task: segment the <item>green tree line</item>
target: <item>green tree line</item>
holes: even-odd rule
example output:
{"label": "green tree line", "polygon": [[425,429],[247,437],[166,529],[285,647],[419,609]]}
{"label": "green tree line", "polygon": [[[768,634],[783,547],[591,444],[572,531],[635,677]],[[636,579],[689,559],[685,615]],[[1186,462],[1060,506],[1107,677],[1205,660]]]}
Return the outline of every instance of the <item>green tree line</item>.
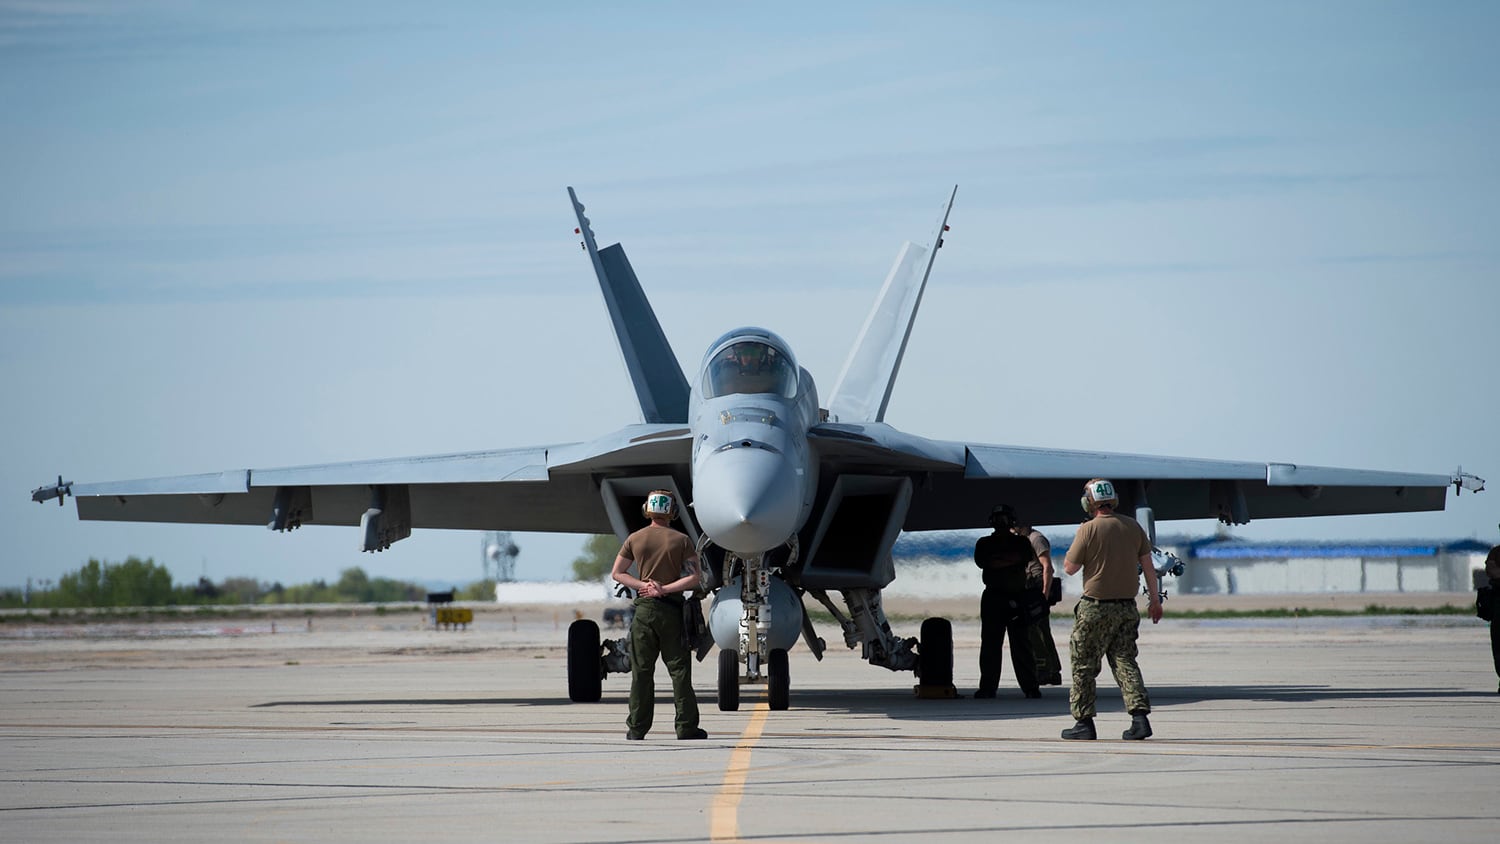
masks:
{"label": "green tree line", "polygon": [[[41,588],[0,590],[0,608],[28,608],[37,609],[237,605],[241,604],[376,603],[426,601],[427,588],[419,584],[380,577],[372,578],[359,567],[344,569],[337,582],[330,584],[323,580],[289,586],[242,577],[230,577],[216,583],[202,577],[195,585],[174,585],[170,571],[149,558],[143,560],[133,556],[118,564],[92,559],[76,571],[61,576],[55,584],[44,582]],[[458,600],[494,600],[492,581],[479,581],[455,591]]]}
{"label": "green tree line", "polygon": [[593,535],[585,543],[581,554],[570,563],[575,581],[599,581],[611,573],[615,559],[621,547],[620,541],[613,535]]}
{"label": "green tree line", "polygon": [[[371,577],[359,567],[344,569],[334,584],[321,579],[289,586],[277,582],[269,583],[241,575],[214,582],[202,577],[193,585],[176,585],[167,567],[155,564],[153,559],[132,556],[119,564],[92,559],[76,571],[61,576],[55,584],[47,580],[29,589],[0,588],[0,609],[28,608],[41,609],[332,603],[389,603],[426,600],[427,588],[419,583]],[[588,537],[579,557],[571,562],[574,579],[592,581],[607,577],[619,548],[619,541],[612,534]],[[493,601],[495,581],[479,580],[454,590],[457,601]]]}

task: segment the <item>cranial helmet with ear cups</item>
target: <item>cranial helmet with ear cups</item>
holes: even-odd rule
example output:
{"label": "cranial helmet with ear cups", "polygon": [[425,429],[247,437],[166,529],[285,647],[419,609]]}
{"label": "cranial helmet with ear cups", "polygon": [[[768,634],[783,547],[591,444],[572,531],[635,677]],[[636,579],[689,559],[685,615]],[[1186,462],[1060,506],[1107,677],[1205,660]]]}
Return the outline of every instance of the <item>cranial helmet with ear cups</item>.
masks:
{"label": "cranial helmet with ear cups", "polygon": [[1106,504],[1113,506],[1118,505],[1118,497],[1113,484],[1108,480],[1096,478],[1086,482],[1084,489],[1085,493],[1080,502],[1083,509],[1086,513],[1092,514],[1098,506]]}
{"label": "cranial helmet with ear cups", "polygon": [[993,508],[990,517],[990,526],[998,530],[1008,530],[1015,526],[1017,522],[1014,509],[1010,505],[1002,504]]}
{"label": "cranial helmet with ear cups", "polygon": [[648,518],[664,518],[670,521],[676,518],[677,510],[673,494],[668,490],[652,490],[647,496],[642,506],[642,514]]}

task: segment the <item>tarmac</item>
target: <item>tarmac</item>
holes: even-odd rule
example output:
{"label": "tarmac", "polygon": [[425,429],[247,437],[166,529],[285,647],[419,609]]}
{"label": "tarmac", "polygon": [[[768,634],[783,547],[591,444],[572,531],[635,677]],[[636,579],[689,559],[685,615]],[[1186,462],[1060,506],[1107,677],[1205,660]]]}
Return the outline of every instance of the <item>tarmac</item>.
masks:
{"label": "tarmac", "polygon": [[[598,619],[601,607],[480,607],[467,629],[434,629],[421,612],[32,624],[9,618],[0,631],[0,841],[229,841],[930,842],[989,839],[999,834],[1136,841],[1209,837],[1214,841],[1494,841],[1500,786],[1500,700],[1484,622],[1462,616],[1186,620],[1170,615],[1192,604],[1173,596],[1162,624],[1142,626],[1140,663],[1152,697],[1154,737],[1141,743],[1119,740],[1129,721],[1107,668],[1100,679],[1099,741],[1067,743],[1058,733],[1070,725],[1066,687],[1046,687],[1041,700],[1023,700],[1008,661],[997,700],[918,699],[910,675],[867,666],[829,623],[819,625],[831,648],[819,664],[801,644],[791,652],[791,709],[770,713],[761,686],[745,687],[737,713],[716,708],[714,654],[694,668],[706,741],[676,742],[665,669],[658,670],[657,726],[643,743],[623,740],[629,677],[610,675],[597,705],[568,702],[563,644],[575,612]],[[955,621],[955,680],[970,694],[977,675],[978,625],[972,616]],[[917,635],[912,610],[891,604],[899,633]],[[1065,664],[1069,619],[1065,611],[1052,622]]]}

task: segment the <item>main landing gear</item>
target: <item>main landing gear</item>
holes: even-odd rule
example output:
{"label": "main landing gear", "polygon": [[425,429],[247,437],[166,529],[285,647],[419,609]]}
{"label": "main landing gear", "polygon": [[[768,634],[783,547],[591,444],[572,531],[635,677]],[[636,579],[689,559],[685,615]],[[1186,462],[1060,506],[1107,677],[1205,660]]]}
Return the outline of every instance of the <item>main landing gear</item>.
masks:
{"label": "main landing gear", "polygon": [[919,682],[913,689],[919,698],[955,698],[958,694],[953,682],[953,640],[951,623],[945,618],[934,617],[924,620],[920,630],[920,640],[916,672]]}
{"label": "main landing gear", "polygon": [[574,702],[598,702],[602,696],[602,681],[610,673],[622,674],[631,672],[629,638],[602,640],[598,624],[591,619],[578,619],[571,624],[568,631],[567,657],[568,698]]}
{"label": "main landing gear", "polygon": [[[761,559],[747,562],[720,590],[708,619],[720,648],[717,669],[718,708],[723,711],[738,711],[742,685],[766,683],[768,704],[772,711],[788,710],[790,703],[790,678],[788,650],[801,632],[815,656],[821,658],[824,641],[816,636],[791,588],[762,565]],[[851,615],[845,616],[821,590],[807,590],[832,613],[843,629],[847,647],[861,647],[865,661],[895,671],[913,671],[917,677],[916,693],[923,698],[956,698],[953,682],[953,636],[951,623],[942,617],[925,619],[918,638],[902,639],[894,634],[884,613],[878,589],[852,589],[841,592]],[[573,702],[597,702],[602,698],[602,680],[611,673],[624,674],[631,672],[629,638],[602,640],[597,622],[581,618],[569,625],[567,649],[568,695]],[[706,655],[706,641],[698,656]]]}

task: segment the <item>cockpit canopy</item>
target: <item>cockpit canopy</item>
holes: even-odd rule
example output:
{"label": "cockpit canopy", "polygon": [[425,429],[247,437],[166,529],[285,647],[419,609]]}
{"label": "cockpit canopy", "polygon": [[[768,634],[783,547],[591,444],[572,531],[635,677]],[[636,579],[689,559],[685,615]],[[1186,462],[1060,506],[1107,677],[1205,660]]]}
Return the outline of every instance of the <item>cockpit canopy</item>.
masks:
{"label": "cockpit canopy", "polygon": [[705,399],[735,394],[774,394],[789,398],[796,397],[798,386],[798,367],[781,339],[767,330],[750,328],[734,331],[722,337],[713,345],[704,365],[702,392]]}

